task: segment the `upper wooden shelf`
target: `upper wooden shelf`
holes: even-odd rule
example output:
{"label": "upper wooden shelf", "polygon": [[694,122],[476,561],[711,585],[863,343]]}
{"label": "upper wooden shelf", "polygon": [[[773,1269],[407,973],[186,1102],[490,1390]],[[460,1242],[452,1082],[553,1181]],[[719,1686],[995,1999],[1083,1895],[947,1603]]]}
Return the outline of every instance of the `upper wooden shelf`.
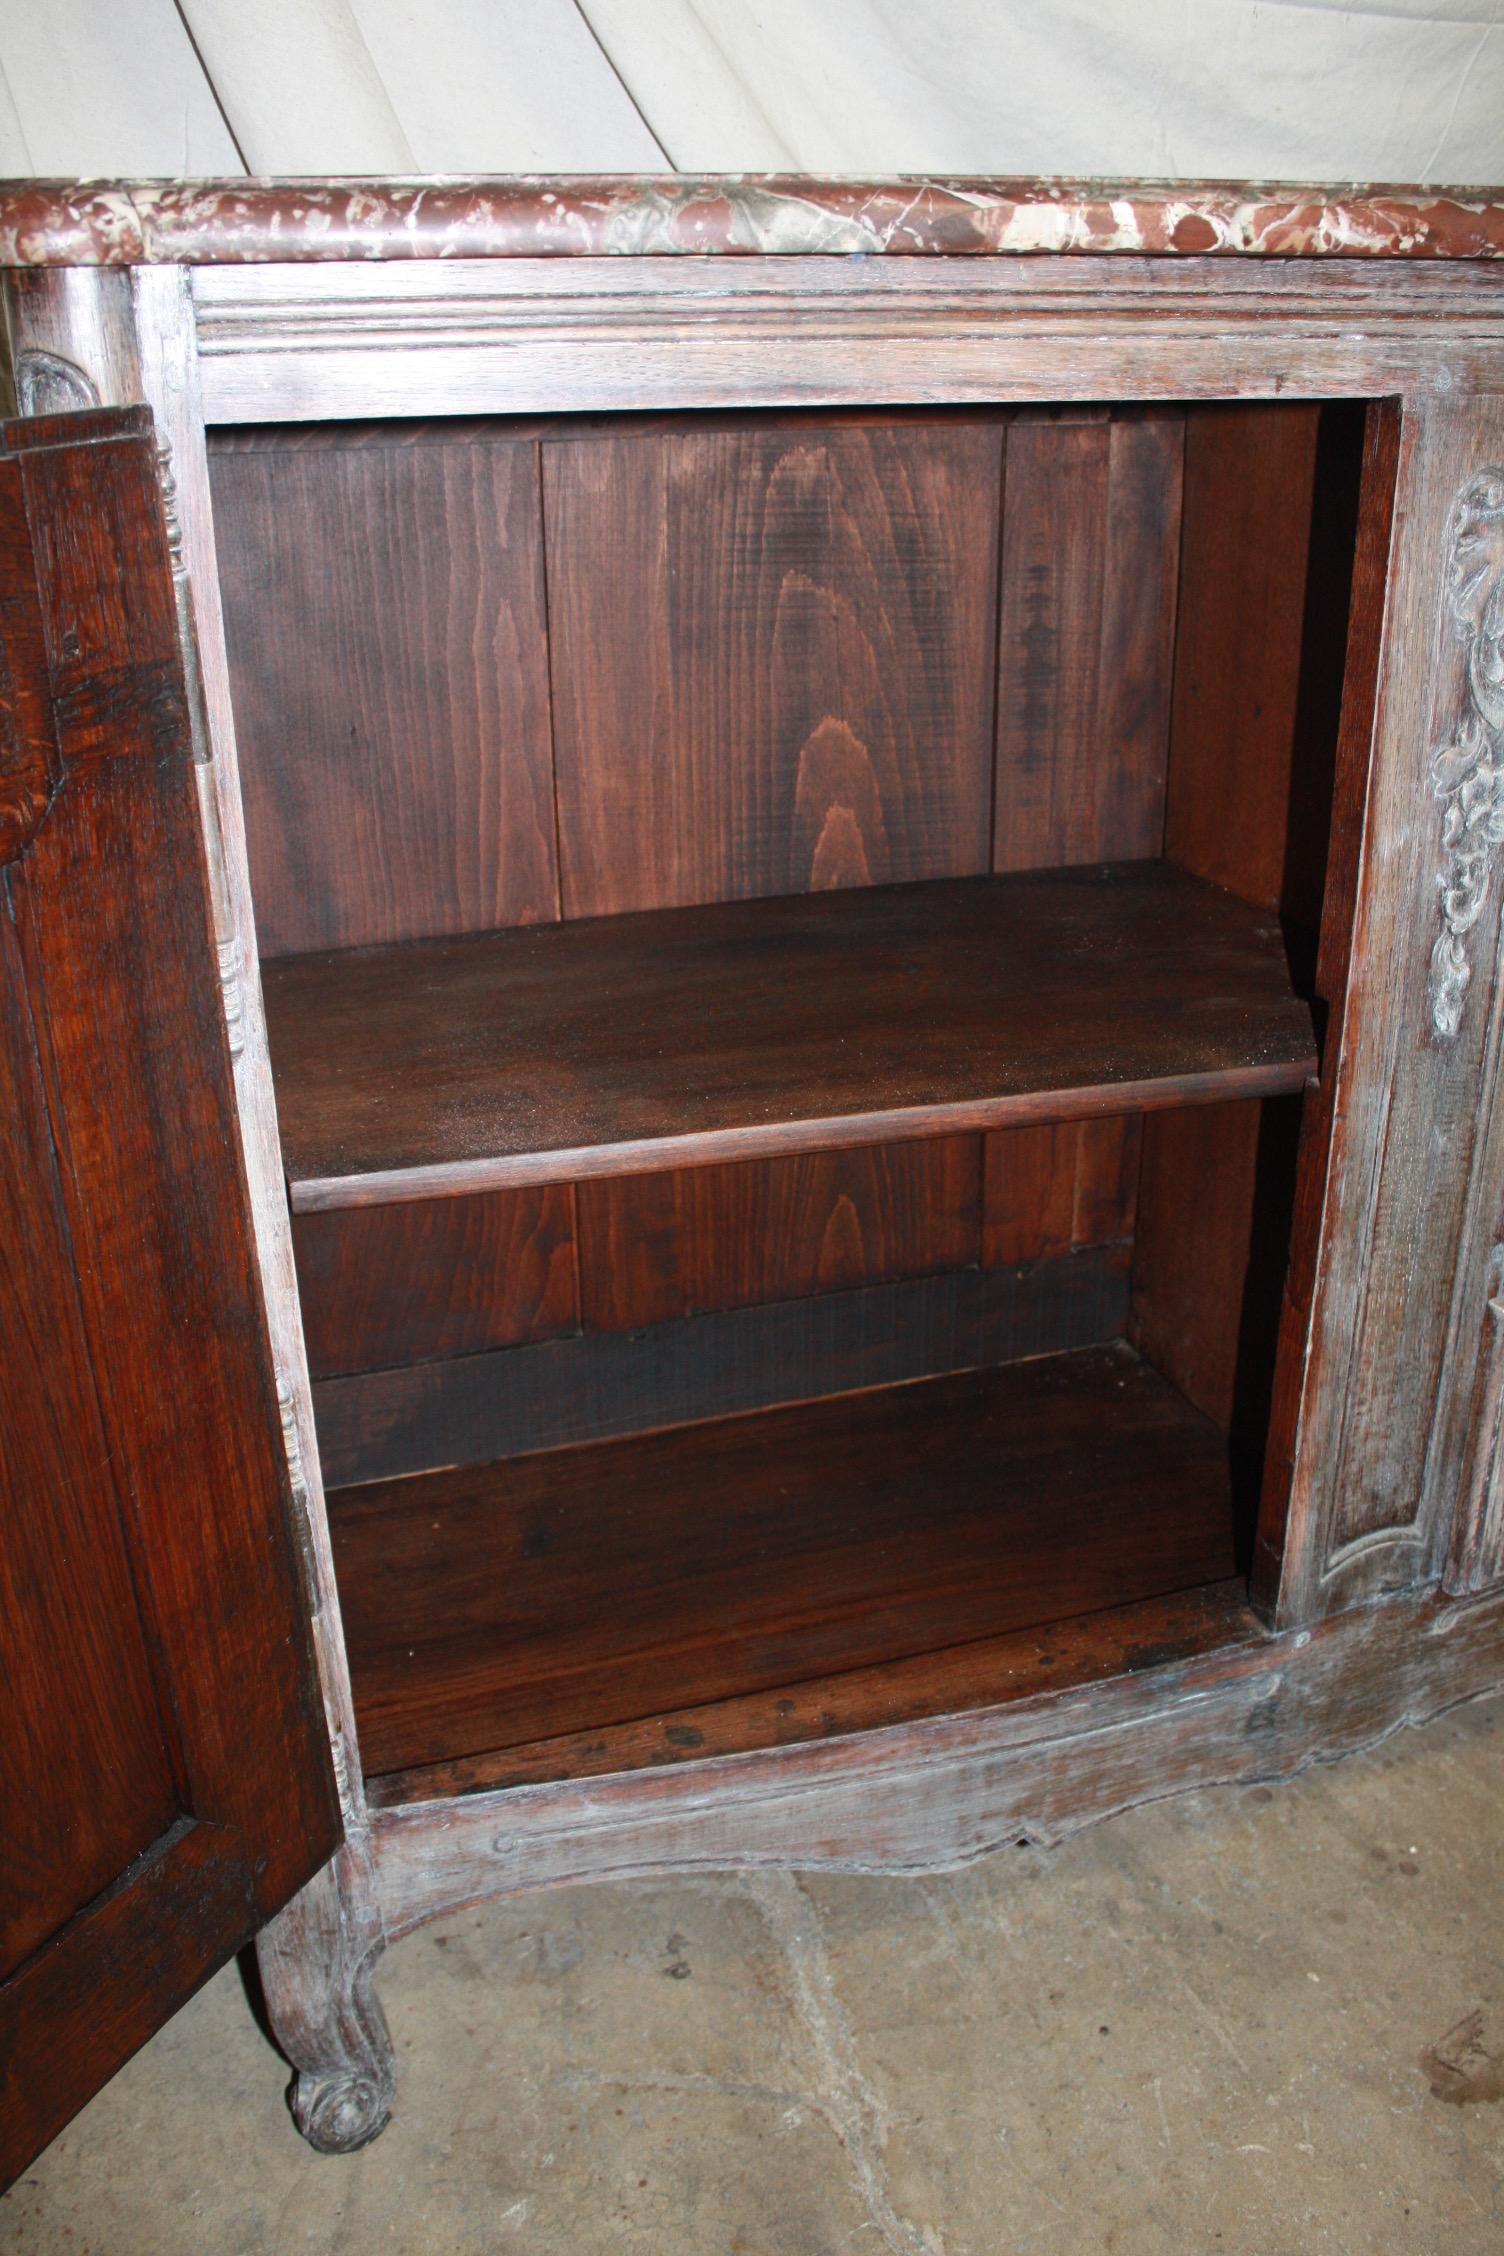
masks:
{"label": "upper wooden shelf", "polygon": [[273,960],[263,971],[284,1154],[293,1208],[304,1211],[894,1140],[903,1137],[1297,1090],[1317,1065],[1309,1010],[1293,995],[1274,918],[1166,863],[1142,862],[738,902]]}

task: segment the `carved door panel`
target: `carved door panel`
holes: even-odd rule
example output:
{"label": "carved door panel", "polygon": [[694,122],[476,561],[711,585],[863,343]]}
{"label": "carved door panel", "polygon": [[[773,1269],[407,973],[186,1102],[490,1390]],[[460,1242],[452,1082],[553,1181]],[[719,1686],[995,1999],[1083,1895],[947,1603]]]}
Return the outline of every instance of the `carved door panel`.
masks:
{"label": "carved door panel", "polygon": [[0,1601],[5,1722],[0,1753],[0,2177],[11,2177],[169,2013],[327,1860],[340,1835],[241,1170],[172,580],[149,412],[133,408],[12,423],[0,429],[0,1225]]}
{"label": "carved door panel", "polygon": [[1426,401],[1403,404],[1376,691],[1371,705],[1372,751],[1347,1010],[1335,1080],[1335,1116],[1278,1613],[1285,1623],[1311,1619],[1383,1591],[1435,1578],[1445,1565],[1477,1417],[1476,1364],[1500,1277],[1488,1258],[1499,1233],[1499,1047],[1501,1024],[1499,881],[1494,867],[1504,823],[1504,400]]}

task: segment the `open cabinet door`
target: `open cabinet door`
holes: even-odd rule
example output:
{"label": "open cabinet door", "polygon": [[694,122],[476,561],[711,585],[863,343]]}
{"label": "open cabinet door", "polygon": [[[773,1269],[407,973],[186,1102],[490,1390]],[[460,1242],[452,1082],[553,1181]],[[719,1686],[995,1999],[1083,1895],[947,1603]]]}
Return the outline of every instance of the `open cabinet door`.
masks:
{"label": "open cabinet door", "polygon": [[135,407],[17,422],[0,427],[0,1595],[0,2175],[10,2180],[126,2058],[326,1860],[340,1838],[331,1757],[316,1676],[242,1169],[195,778],[190,718],[151,417]]}

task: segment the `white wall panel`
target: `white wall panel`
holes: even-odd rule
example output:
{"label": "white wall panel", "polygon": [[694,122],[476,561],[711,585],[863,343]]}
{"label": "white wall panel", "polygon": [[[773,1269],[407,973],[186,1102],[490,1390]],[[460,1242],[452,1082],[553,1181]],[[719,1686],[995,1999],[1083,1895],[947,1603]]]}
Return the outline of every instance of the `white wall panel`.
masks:
{"label": "white wall panel", "polygon": [[141,173],[726,169],[1074,173],[1498,183],[1504,180],[1504,0],[1035,0],[180,0],[67,0],[0,0],[0,169],[12,173]]}
{"label": "white wall panel", "polygon": [[0,99],[0,169],[11,175],[234,173],[242,169],[240,158],[172,0],[0,0],[0,71],[6,92]]}

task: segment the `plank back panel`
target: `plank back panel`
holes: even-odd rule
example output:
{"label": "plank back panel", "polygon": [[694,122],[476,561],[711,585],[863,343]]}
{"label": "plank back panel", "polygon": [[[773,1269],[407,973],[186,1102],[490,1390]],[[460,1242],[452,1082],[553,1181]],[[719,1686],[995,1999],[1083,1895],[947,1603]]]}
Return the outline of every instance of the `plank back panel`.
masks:
{"label": "plank back panel", "polygon": [[1179,544],[1184,416],[1179,410],[1074,409],[1021,414],[1009,425],[1000,593],[993,868],[1007,871],[1157,854],[1161,850]]}
{"label": "plank back panel", "polygon": [[1188,418],[1182,573],[1165,849],[1188,867],[1271,909],[1281,905],[1301,670],[1302,632],[1321,408],[1315,403],[1258,403],[1199,408]]}
{"label": "plank back panel", "polygon": [[995,1131],[984,1136],[984,1199],[981,1256],[984,1267],[1005,1268],[1047,1261],[1088,1246],[1108,1246],[1130,1242],[1134,1233],[1143,1120],[1139,1115],[1120,1116]]}
{"label": "plank back panel", "polygon": [[563,907],[568,917],[985,871],[1001,425],[967,422],[692,429],[562,439],[546,448],[544,467]]}
{"label": "plank back panel", "polygon": [[1022,1360],[1121,1338],[1128,1316],[1128,1253],[1123,1247],[1096,1247],[1018,1267],[953,1269],[943,1274],[738,1308],[632,1331],[595,1333],[320,1381],[314,1390],[321,1461],[331,1488],[475,1463],[951,1372]]}
{"label": "plank back panel", "polygon": [[537,922],[558,915],[537,444],[493,426],[433,426],[214,440],[210,462],[260,950],[269,956]]}
{"label": "plank back panel", "polygon": [[555,1337],[578,1328],[579,1302],[574,1237],[574,1195],[570,1186],[548,1186],[293,1217],[293,1241],[310,1371],[315,1378],[468,1354]]}
{"label": "plank back panel", "polygon": [[636,1328],[723,1310],[965,1267],[976,1259],[980,1221],[980,1139],[969,1135],[916,1143],[804,1154],[786,1159],[587,1182],[578,1186],[582,1309],[586,1328],[602,1331]]}
{"label": "plank back panel", "polygon": [[[340,1492],[331,1510],[364,1760],[377,1772],[745,1693],[1227,1578],[1232,1569],[1225,1447],[1210,1424],[1122,1345],[645,1437]],[[715,1498],[714,1543],[705,1542],[705,1498]]]}

